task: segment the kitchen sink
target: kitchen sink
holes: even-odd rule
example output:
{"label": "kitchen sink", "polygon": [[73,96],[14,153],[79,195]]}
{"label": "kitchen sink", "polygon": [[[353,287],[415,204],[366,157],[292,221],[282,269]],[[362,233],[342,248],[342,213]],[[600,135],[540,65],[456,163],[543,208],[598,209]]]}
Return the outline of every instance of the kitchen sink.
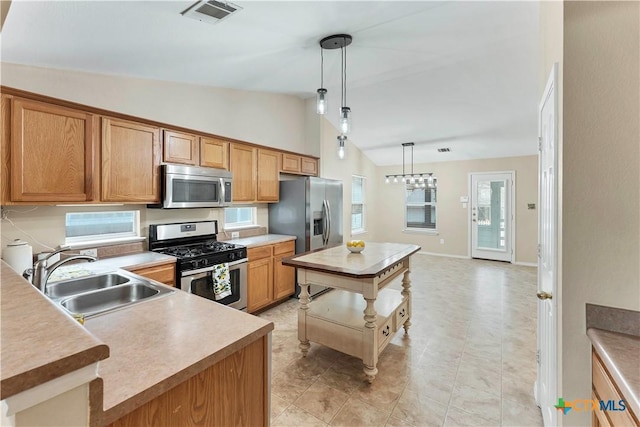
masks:
{"label": "kitchen sink", "polygon": [[60,298],[114,286],[123,284],[129,282],[131,278],[115,273],[108,273],[110,274],[97,275],[51,283],[47,284],[47,295],[52,298]]}
{"label": "kitchen sink", "polygon": [[130,273],[112,273],[103,274],[47,284],[47,296],[77,318],[86,318],[128,306],[174,292],[173,289],[151,283],[143,278]]}

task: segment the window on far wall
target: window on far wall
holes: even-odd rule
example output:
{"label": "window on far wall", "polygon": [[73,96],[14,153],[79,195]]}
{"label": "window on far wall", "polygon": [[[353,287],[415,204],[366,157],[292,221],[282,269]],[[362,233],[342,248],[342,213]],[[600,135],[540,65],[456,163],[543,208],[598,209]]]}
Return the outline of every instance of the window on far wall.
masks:
{"label": "window on far wall", "polygon": [[224,208],[224,229],[226,230],[236,228],[250,227],[257,225],[256,214],[256,207],[233,207],[233,208]]}
{"label": "window on far wall", "polygon": [[352,219],[351,234],[365,232],[365,221],[364,217],[365,209],[365,201],[364,197],[365,189],[365,177],[353,175],[352,178],[352,206],[351,215]]}
{"label": "window on far wall", "polygon": [[110,241],[124,240],[140,237],[139,216],[139,211],[112,211],[110,212],[80,212],[66,213],[65,218],[65,244],[69,245]]}
{"label": "window on far wall", "polygon": [[425,180],[426,187],[416,187],[412,184],[406,185],[406,195],[405,224],[406,230],[431,231],[436,231],[437,222],[436,221],[436,205],[437,185],[435,177],[430,183]]}

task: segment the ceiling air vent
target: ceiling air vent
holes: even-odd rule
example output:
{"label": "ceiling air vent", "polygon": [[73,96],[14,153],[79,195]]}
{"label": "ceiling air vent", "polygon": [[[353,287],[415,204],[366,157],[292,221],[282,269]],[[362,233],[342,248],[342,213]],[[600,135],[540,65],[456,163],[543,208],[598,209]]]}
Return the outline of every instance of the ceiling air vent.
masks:
{"label": "ceiling air vent", "polygon": [[437,151],[440,152],[449,152],[451,151],[450,148],[438,148]]}
{"label": "ceiling air vent", "polygon": [[212,0],[200,0],[181,13],[184,16],[214,24],[224,19],[242,9],[242,8],[231,3]]}

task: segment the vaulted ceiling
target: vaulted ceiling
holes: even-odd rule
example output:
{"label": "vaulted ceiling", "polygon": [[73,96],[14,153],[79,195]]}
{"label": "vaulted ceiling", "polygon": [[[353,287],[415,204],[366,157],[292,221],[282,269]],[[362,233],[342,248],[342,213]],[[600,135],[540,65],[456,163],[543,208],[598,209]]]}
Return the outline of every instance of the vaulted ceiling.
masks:
{"label": "vaulted ceiling", "polygon": [[[538,3],[533,1],[441,1],[234,1],[243,9],[214,25],[183,17],[180,13],[196,1],[36,1],[14,0],[2,31],[1,60],[13,63],[258,91],[284,93],[311,99],[320,85],[320,38],[342,32],[353,36],[353,42],[347,49],[347,104],[353,111],[353,131],[348,138],[379,166],[402,163],[401,142],[415,142],[415,163],[535,154],[537,149],[538,63]],[[329,90],[330,108],[327,118],[337,127],[340,92],[340,50],[325,51],[325,87]],[[450,153],[437,153],[438,148],[451,148]]]}

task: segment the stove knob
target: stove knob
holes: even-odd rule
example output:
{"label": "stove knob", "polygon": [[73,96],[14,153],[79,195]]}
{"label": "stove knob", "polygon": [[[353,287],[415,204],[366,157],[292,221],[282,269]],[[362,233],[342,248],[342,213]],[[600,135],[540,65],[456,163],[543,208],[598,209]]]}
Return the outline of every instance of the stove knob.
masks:
{"label": "stove knob", "polygon": [[197,260],[193,260],[192,262],[191,260],[191,265],[193,269],[197,269],[198,267],[198,262]]}
{"label": "stove knob", "polygon": [[229,256],[229,260],[232,261],[236,259],[236,254],[234,253],[230,253]]}
{"label": "stove knob", "polygon": [[204,266],[208,266],[209,264],[209,260],[207,259],[202,259],[204,260],[200,260],[202,261],[202,265]]}

